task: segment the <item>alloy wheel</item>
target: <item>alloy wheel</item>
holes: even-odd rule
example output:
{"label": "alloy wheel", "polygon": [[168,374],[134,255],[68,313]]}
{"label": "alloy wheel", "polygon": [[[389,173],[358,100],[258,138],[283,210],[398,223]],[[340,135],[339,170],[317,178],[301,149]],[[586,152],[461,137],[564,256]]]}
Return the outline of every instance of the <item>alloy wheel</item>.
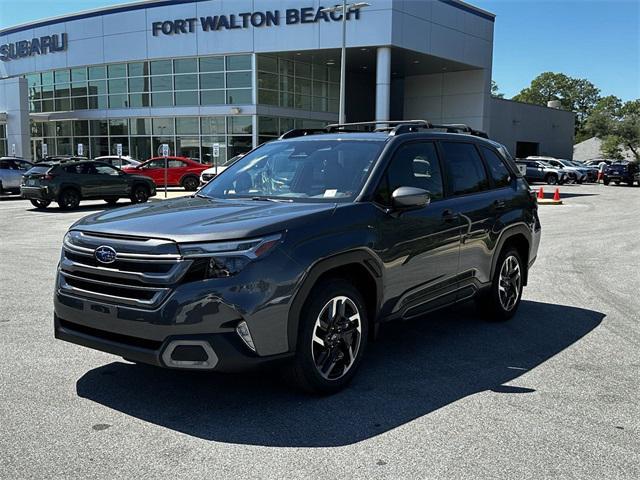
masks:
{"label": "alloy wheel", "polygon": [[519,260],[513,255],[509,255],[504,261],[501,267],[498,288],[499,298],[502,308],[506,311],[511,311],[515,306],[519,298],[521,287],[521,270]]}
{"label": "alloy wheel", "polygon": [[311,349],[313,361],[318,372],[322,377],[328,380],[336,380],[344,376],[354,364],[360,348],[362,333],[361,315],[357,306],[348,296],[336,296],[326,303],[320,312],[314,325]]}

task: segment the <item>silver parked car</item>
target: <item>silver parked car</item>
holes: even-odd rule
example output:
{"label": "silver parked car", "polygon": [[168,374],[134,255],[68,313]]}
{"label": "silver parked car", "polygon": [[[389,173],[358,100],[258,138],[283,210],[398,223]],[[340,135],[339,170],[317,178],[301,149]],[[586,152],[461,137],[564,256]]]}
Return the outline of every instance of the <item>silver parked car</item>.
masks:
{"label": "silver parked car", "polygon": [[124,156],[120,157],[113,155],[107,156],[102,156],[94,158],[94,160],[104,162],[109,164],[118,168],[127,167],[125,166],[135,167],[141,164],[141,162],[132,158],[129,156]]}
{"label": "silver parked car", "polygon": [[13,193],[19,195],[22,176],[33,166],[31,162],[15,157],[0,157],[0,195]]}

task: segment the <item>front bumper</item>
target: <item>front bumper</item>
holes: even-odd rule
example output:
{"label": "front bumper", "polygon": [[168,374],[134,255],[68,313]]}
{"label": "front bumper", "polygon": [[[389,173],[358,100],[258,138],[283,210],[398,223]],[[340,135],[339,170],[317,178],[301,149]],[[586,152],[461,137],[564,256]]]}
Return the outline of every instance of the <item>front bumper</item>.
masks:
{"label": "front bumper", "polygon": [[[215,353],[217,361],[209,370],[230,371],[246,369],[286,357],[290,354],[288,332],[288,313],[301,268],[277,248],[264,258],[248,266],[236,276],[209,280],[186,281],[172,286],[155,301],[155,297],[145,304],[135,305],[111,291],[106,283],[102,292],[86,290],[82,283],[68,284],[82,273],[71,271],[64,254],[60,261],[65,270],[58,273],[54,297],[55,327],[56,338],[114,354],[136,361],[164,367],[175,368],[162,357],[173,341],[206,342]],[[236,328],[241,321],[246,322],[256,350],[251,350],[236,332]]]}

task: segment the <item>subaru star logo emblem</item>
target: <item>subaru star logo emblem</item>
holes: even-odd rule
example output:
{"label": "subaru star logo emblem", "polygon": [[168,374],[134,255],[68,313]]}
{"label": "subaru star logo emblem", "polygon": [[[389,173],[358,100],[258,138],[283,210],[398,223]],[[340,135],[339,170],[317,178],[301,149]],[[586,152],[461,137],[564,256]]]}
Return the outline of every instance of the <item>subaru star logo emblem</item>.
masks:
{"label": "subaru star logo emblem", "polygon": [[116,251],[112,247],[106,246],[100,246],[95,250],[94,255],[95,257],[100,263],[107,264],[113,263],[116,259]]}

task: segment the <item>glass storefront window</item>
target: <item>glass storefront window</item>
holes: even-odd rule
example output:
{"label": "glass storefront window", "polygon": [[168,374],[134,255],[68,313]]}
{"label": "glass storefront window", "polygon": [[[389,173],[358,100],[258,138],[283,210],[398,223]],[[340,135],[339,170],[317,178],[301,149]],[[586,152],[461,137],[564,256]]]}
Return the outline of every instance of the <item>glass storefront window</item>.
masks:
{"label": "glass storefront window", "polygon": [[295,75],[296,77],[311,78],[311,64],[300,62],[295,62]]}
{"label": "glass storefront window", "polygon": [[278,62],[279,67],[278,70],[280,75],[285,76],[293,76],[294,74],[294,63],[291,61],[286,60],[282,59],[279,59]]}
{"label": "glass storefront window", "polygon": [[252,116],[230,116],[229,119],[229,134],[245,134],[252,135]]}
{"label": "glass storefront window", "polygon": [[54,93],[55,91],[55,96],[56,98],[69,97],[70,95],[70,84],[68,83],[60,83],[62,84],[57,84],[56,83]]}
{"label": "glass storefront window", "polygon": [[42,72],[41,75],[41,84],[44,85],[50,85],[54,83],[53,80],[53,74],[52,70],[47,72]]}
{"label": "glass storefront window", "polygon": [[71,138],[65,137],[67,138],[56,138],[56,155],[73,155],[72,147]]}
{"label": "glass storefront window", "polygon": [[109,80],[108,83],[109,94],[120,93],[127,93],[127,80],[125,79],[119,79],[115,80]]}
{"label": "glass storefront window", "polygon": [[41,94],[43,99],[53,98],[53,91],[54,87],[51,85],[46,85],[42,87],[42,92]]}
{"label": "glass storefront window", "polygon": [[237,70],[252,70],[252,64],[251,55],[235,55],[231,56],[226,56],[226,69],[230,71]]}
{"label": "glass storefront window", "polygon": [[201,105],[216,105],[225,104],[225,90],[212,90],[206,91],[206,90],[201,92],[201,102],[200,100]]}
{"label": "glass storefront window", "polygon": [[224,116],[217,116],[213,117],[201,117],[201,133],[204,135],[223,135],[226,133],[225,118]]}
{"label": "glass storefront window", "polygon": [[[201,142],[201,158],[203,163],[214,165],[215,164],[220,164],[227,160],[226,140],[224,136],[203,136]],[[214,144],[218,144],[219,152],[219,157],[213,157],[213,148]]]}
{"label": "glass storefront window", "polygon": [[120,108],[128,108],[128,96],[125,94],[120,94],[118,95],[108,95],[108,102],[109,108],[113,109]]}
{"label": "glass storefront window", "polygon": [[164,76],[151,77],[151,89],[153,92],[162,91],[168,91],[172,90],[172,76],[168,75]]}
{"label": "glass storefront window", "polygon": [[129,106],[134,108],[139,107],[149,107],[149,93],[138,93],[136,94],[129,94]]}
{"label": "glass storefront window", "polygon": [[215,57],[204,57],[199,59],[200,72],[219,72],[224,71],[224,66],[225,64],[224,57],[220,56]]}
{"label": "glass storefront window", "polygon": [[70,72],[67,68],[63,70],[55,70],[54,73],[54,79],[56,84],[59,83],[70,82]]}
{"label": "glass storefront window", "polygon": [[69,98],[57,99],[58,98],[55,99],[54,110],[59,112],[68,111],[71,109],[71,103]]}
{"label": "glass storefront window", "polygon": [[258,130],[261,135],[279,136],[278,118],[274,117],[270,117],[260,116],[258,120]]}
{"label": "glass storefront window", "polygon": [[160,60],[156,61],[150,61],[150,71],[152,75],[171,74],[172,72],[172,64],[171,60]]}
{"label": "glass storefront window", "polygon": [[131,141],[130,155],[134,158],[140,161],[143,161],[151,157],[151,137],[131,137],[130,141]]}
{"label": "glass storefront window", "polygon": [[175,94],[175,106],[195,106],[199,104],[198,97],[198,91],[176,91]]}
{"label": "glass storefront window", "polygon": [[97,80],[106,78],[106,67],[104,66],[93,66],[88,68],[88,76],[89,80],[92,80],[97,79]]}
{"label": "glass storefront window", "polygon": [[39,72],[34,74],[30,74],[26,75],[27,82],[29,87],[35,87],[40,85],[41,83],[40,76]]}
{"label": "glass storefront window", "polygon": [[277,58],[264,55],[260,55],[257,60],[258,66],[258,70],[262,71],[271,72],[277,74],[278,72],[278,60]]}
{"label": "glass storefront window", "polygon": [[149,74],[149,67],[147,62],[134,62],[128,64],[128,72],[130,77],[143,76]]}
{"label": "glass storefront window", "polygon": [[86,81],[88,77],[87,76],[87,69],[83,67],[81,68],[77,68],[71,69],[71,81],[75,82],[82,81]]}
{"label": "glass storefront window", "polygon": [[258,103],[267,105],[271,105],[278,106],[279,104],[278,95],[278,91],[265,90],[261,89],[258,93]]}
{"label": "glass storefront window", "polygon": [[88,86],[89,84],[88,91],[89,95],[99,95],[106,94],[107,92],[107,85],[106,81],[102,80],[98,80],[100,81],[89,81]]}
{"label": "glass storefront window", "polygon": [[139,77],[137,78],[133,78],[129,79],[129,92],[149,92],[149,81],[148,77]]}
{"label": "glass storefront window", "polygon": [[151,118],[135,118],[130,120],[130,129],[131,135],[151,135]]}
{"label": "glass storefront window", "polygon": [[107,120],[89,120],[90,131],[90,135],[97,136],[108,135],[108,124]]}
{"label": "glass storefront window", "polygon": [[89,142],[91,155],[94,158],[100,156],[104,156],[109,155],[109,143],[107,137],[91,137]]}
{"label": "glass storefront window", "polygon": [[279,86],[279,78],[277,74],[272,74],[268,73],[260,72],[258,76],[258,87],[261,88],[273,90],[278,90]]}
{"label": "glass storefront window", "polygon": [[224,88],[224,74],[220,73],[209,73],[205,74],[200,74],[200,89],[220,89]]}
{"label": "glass storefront window", "polygon": [[236,89],[234,90],[227,90],[227,104],[252,104],[252,93],[251,89]]}
{"label": "glass storefront window", "polygon": [[199,135],[199,126],[198,117],[176,117],[176,134],[181,135]]}
{"label": "glass storefront window", "polygon": [[99,96],[92,96],[88,97],[89,105],[89,109],[106,109],[107,107],[107,97],[103,95]]}
{"label": "glass storefront window", "polygon": [[153,135],[161,135],[159,136],[174,135],[174,118],[154,118],[152,121],[152,125],[153,129],[152,131]]}
{"label": "glass storefront window", "polygon": [[44,100],[40,103],[42,103],[42,112],[51,112],[55,109],[54,108],[53,100]]}
{"label": "glass storefront window", "polygon": [[174,60],[174,71],[176,74],[181,73],[192,73],[197,72],[197,58],[188,58],[186,59],[180,59]]}
{"label": "glass storefront window", "polygon": [[111,136],[109,139],[110,155],[117,155],[117,145],[122,144],[123,156],[129,155],[129,148],[128,137],[124,136],[125,137],[115,137]]}
{"label": "glass storefront window", "polygon": [[232,73],[227,73],[227,88],[250,88],[252,85],[252,72],[236,72]]}
{"label": "glass storefront window", "polygon": [[127,119],[110,119],[109,122],[109,135],[114,136],[124,136],[128,135],[128,123]]}
{"label": "glass storefront window", "polygon": [[153,107],[164,107],[173,106],[173,94],[170,92],[163,93],[153,93],[152,96],[152,103],[151,101]]}
{"label": "glass storefront window", "polygon": [[[174,78],[175,90],[198,90],[198,76],[194,74],[195,75],[176,75]],[[156,78],[164,78],[162,77],[153,77]]]}
{"label": "glass storefront window", "polygon": [[82,144],[83,151],[82,155],[91,159],[90,152],[89,138],[85,137],[74,137],[73,142],[73,154],[76,155],[78,154],[78,144]]}
{"label": "glass storefront window", "polygon": [[107,68],[108,78],[121,78],[126,77],[127,68],[126,64],[123,63],[119,64],[110,64]]}
{"label": "glass storefront window", "polygon": [[155,135],[152,139],[152,156],[160,156],[160,145],[165,144],[169,144],[169,155],[171,156],[175,155],[175,148],[174,137],[155,137]]}
{"label": "glass storefront window", "polygon": [[73,135],[76,136],[88,136],[89,134],[89,128],[88,121],[80,120],[78,121],[73,121]]}
{"label": "glass storefront window", "polygon": [[85,82],[73,82],[71,85],[71,96],[83,96],[83,97],[87,95],[87,83]]}
{"label": "glass storefront window", "polygon": [[252,148],[252,138],[248,136],[235,136],[231,137],[228,137],[228,153],[229,159],[236,155],[250,151]]}
{"label": "glass storefront window", "polygon": [[74,98],[70,99],[72,100],[71,106],[73,110],[84,110],[88,109],[88,101],[87,97],[76,97],[78,98]]}
{"label": "glass storefront window", "polygon": [[181,156],[187,157],[195,159],[199,161],[201,159],[200,150],[200,141],[199,137],[177,137],[177,146],[176,155]]}

